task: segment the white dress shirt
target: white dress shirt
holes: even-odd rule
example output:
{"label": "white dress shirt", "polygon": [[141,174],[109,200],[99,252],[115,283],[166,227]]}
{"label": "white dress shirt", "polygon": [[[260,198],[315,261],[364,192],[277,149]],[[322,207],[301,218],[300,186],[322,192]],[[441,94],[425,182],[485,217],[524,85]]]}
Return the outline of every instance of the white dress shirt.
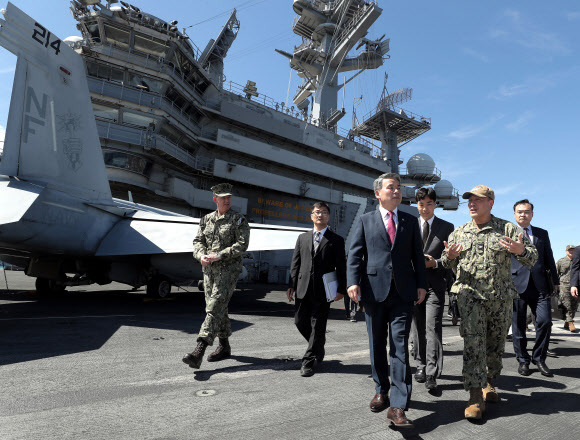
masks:
{"label": "white dress shirt", "polygon": [[[379,209],[385,228],[388,234],[388,218],[387,214],[389,211],[381,206],[382,205],[379,205]],[[397,230],[398,226],[398,207],[393,211],[393,220],[395,224],[395,227]]]}
{"label": "white dress shirt", "polygon": [[[434,218],[435,218],[434,214],[427,222],[429,225],[429,231],[431,231]],[[421,232],[423,231],[423,225],[425,222],[425,220],[421,217],[419,217],[419,224]]]}
{"label": "white dress shirt", "polygon": [[[420,228],[421,236],[422,237],[423,226],[425,222],[425,221],[420,215],[419,218],[419,224]],[[430,219],[426,221],[428,223],[429,227],[429,235],[431,232],[432,226],[435,216],[433,215]],[[439,267],[438,266],[437,259],[435,259],[435,268]]]}

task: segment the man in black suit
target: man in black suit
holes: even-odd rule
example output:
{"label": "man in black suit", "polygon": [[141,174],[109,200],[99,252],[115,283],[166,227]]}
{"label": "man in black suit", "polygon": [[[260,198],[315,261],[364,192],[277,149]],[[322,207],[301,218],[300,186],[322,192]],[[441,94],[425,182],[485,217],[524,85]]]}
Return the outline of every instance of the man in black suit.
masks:
{"label": "man in black suit", "polygon": [[[537,366],[542,375],[551,377],[552,373],[545,363],[552,326],[550,296],[556,293],[559,281],[548,232],[541,228],[530,225],[533,215],[533,204],[526,199],[514,203],[514,213],[516,222],[523,229],[526,236],[538,250],[538,260],[533,267],[524,266],[512,256],[511,264],[512,276],[519,297],[514,300],[512,323],[514,353],[519,364],[518,373],[527,377],[530,373],[529,367],[530,361]],[[526,323],[526,316],[528,305],[535,318],[536,338],[531,357],[527,350]]]}
{"label": "man in black suit", "polygon": [[427,390],[434,391],[437,387],[436,378],[441,376],[443,365],[442,325],[446,289],[448,283],[449,271],[441,266],[441,255],[444,249],[444,244],[454,229],[454,225],[435,216],[434,212],[436,207],[436,191],[431,188],[421,188],[416,193],[417,207],[420,215],[419,222],[425,259],[428,288],[425,301],[415,306],[414,311],[411,338],[412,336],[414,356],[417,368],[415,376],[415,380],[420,383],[425,383]]}
{"label": "man in black suit", "polygon": [[296,293],[295,314],[295,325],[309,344],[304,355],[300,372],[303,377],[313,376],[316,365],[322,362],[325,352],[324,348],[327,320],[331,303],[327,299],[323,278],[324,274],[336,272],[338,284],[336,300],[342,299],[346,289],[346,270],[345,247],[344,239],[329,229],[330,211],[329,206],[323,202],[318,202],[313,205],[311,217],[314,225],[314,230],[302,234],[298,237],[292,260],[290,272],[290,287],[287,292],[289,301],[293,301]]}
{"label": "man in black suit", "polygon": [[[421,237],[416,217],[397,209],[402,199],[399,174],[387,173],[375,180],[373,186],[379,205],[377,210],[362,215],[356,224],[347,260],[347,275],[348,295],[355,302],[361,301],[364,308],[369,340],[371,364],[376,393],[370,404],[371,411],[379,412],[389,407],[386,418],[396,426],[404,428],[413,426],[405,414],[411,394],[412,386],[411,372],[408,356],[408,342],[414,302],[421,303],[426,295],[426,271]],[[387,336],[389,343],[390,372],[386,349]]]}

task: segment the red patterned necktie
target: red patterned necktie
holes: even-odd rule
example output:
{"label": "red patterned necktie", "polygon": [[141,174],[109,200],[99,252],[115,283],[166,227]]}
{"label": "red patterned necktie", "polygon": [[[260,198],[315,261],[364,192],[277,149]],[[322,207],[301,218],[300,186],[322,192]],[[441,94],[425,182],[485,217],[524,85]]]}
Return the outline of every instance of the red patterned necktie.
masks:
{"label": "red patterned necktie", "polygon": [[393,212],[389,211],[387,213],[388,218],[387,227],[387,231],[390,241],[391,245],[394,243],[396,228],[394,221],[393,214]]}

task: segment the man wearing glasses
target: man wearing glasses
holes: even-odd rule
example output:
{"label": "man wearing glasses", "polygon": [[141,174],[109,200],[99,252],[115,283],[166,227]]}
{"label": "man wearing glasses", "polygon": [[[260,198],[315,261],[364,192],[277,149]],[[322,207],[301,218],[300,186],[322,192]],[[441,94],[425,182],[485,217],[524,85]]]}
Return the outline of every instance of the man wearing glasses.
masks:
{"label": "man wearing glasses", "polygon": [[336,301],[341,299],[346,291],[346,270],[345,247],[344,239],[329,229],[330,211],[329,206],[323,202],[316,202],[312,208],[311,218],[314,226],[312,231],[303,233],[298,237],[291,264],[290,275],[290,286],[287,292],[288,301],[293,301],[296,293],[295,314],[295,325],[309,344],[304,355],[300,372],[301,376],[308,377],[314,374],[316,366],[322,362],[325,354],[324,346],[327,320],[331,301],[328,301],[323,280],[323,275],[335,272],[338,283]]}

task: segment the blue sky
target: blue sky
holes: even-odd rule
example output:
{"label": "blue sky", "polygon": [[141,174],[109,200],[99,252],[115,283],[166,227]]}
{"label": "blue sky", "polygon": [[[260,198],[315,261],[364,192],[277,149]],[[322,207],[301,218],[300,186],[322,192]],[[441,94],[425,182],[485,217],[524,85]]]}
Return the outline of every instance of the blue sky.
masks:
{"label": "blue sky", "polygon": [[[347,85],[345,107],[348,112],[340,124],[350,129],[354,97],[363,96],[365,101],[356,108],[359,119],[376,104],[382,91],[384,72],[390,76],[386,87],[391,91],[404,87],[413,87],[413,98],[402,107],[432,119],[432,130],[402,148],[401,157],[405,160],[420,152],[429,154],[443,174],[461,193],[482,182],[496,191],[495,215],[513,221],[513,202],[527,197],[535,204],[535,216],[532,224],[546,228],[550,232],[555,258],[563,257],[565,244],[580,242],[580,205],[575,199],[576,175],[580,160],[580,111],[577,103],[580,98],[580,31],[580,3],[575,0],[552,2],[533,0],[513,2],[499,1],[473,2],[464,0],[396,2],[378,0],[383,13],[367,37],[377,38],[384,34],[390,39],[390,57],[380,69],[365,72]],[[217,36],[233,7],[238,7],[241,29],[226,60],[226,79],[242,84],[249,80],[256,81],[258,90],[280,102],[293,95],[299,82],[295,73],[290,74],[287,60],[274,52],[275,48],[291,51],[301,40],[290,31],[295,16],[291,0],[216,0],[212,2],[171,0],[160,1],[134,0],[133,4],[166,20],[179,19],[178,28],[194,25],[186,30],[194,43],[203,50],[209,38]],[[68,1],[15,0],[14,3],[61,38],[79,34],[68,10]],[[0,52],[0,141],[7,117],[15,58],[3,48]],[[466,205],[462,204],[456,212],[440,211],[436,213],[457,226],[469,220]]]}

